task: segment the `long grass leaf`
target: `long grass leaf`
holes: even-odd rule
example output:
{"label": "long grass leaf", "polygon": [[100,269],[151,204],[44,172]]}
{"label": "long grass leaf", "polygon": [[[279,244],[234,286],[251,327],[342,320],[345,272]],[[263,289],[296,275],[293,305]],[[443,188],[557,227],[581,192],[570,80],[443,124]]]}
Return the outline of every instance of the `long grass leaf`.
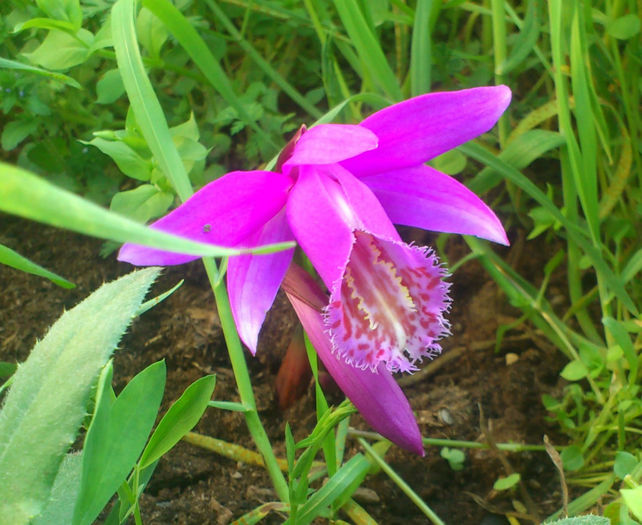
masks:
{"label": "long grass leaf", "polygon": [[162,21],[166,28],[176,39],[185,50],[212,86],[237,113],[240,119],[253,129],[266,141],[273,143],[264,130],[260,128],[253,117],[247,112],[243,104],[237,95],[227,75],[204,41],[183,14],[167,0],[143,0],[143,5]]}
{"label": "long grass leaf", "polygon": [[387,96],[396,101],[400,101],[403,97],[399,83],[388,63],[381,47],[366,21],[358,3],[351,0],[334,0],[334,4],[344,27],[358,53],[359,57],[373,82],[380,87]]}
{"label": "long grass leaf", "polygon": [[35,263],[11,249],[5,246],[0,244],[0,264],[4,264],[25,272],[33,274],[48,279],[59,286],[69,289],[74,288],[74,284],[60,276]]}
{"label": "long grass leaf", "polygon": [[[192,241],[152,229],[101,207],[72,193],[62,189],[31,173],[20,168],[0,163],[0,211],[91,236],[121,242],[130,242],[154,247],[169,251],[194,255],[220,257],[241,254],[241,250],[216,246]],[[286,245],[280,244],[267,249],[281,249]],[[266,247],[260,247],[259,252]]]}
{"label": "long grass leaf", "polygon": [[620,300],[626,308],[636,315],[638,310],[626,291],[621,279],[616,276],[603,259],[599,250],[586,236],[579,226],[567,219],[541,190],[517,170],[498,159],[482,147],[474,143],[469,143],[458,147],[463,153],[481,162],[497,171],[525,192],[542,206],[558,221],[564,226],[570,239],[581,248],[590,260],[597,272],[601,273],[607,285]]}
{"label": "long grass leaf", "polygon": [[112,7],[112,25],[113,41],[119,70],[138,125],[162,171],[172,183],[181,200],[186,200],[193,192],[189,179],[177,150],[173,143],[163,111],[146,74],[138,46],[136,37],[134,0],[120,0]]}

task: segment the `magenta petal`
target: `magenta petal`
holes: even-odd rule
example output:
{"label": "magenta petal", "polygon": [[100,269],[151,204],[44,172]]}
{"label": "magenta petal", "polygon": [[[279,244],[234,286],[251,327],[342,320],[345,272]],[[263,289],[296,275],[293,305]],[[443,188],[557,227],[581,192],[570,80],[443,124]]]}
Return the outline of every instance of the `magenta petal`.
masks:
{"label": "magenta petal", "polygon": [[283,165],[283,170],[286,174],[293,167],[299,165],[322,165],[335,163],[350,158],[377,147],[378,141],[377,136],[371,131],[359,125],[322,124],[305,131],[296,143],[293,154]]}
{"label": "magenta petal", "polygon": [[413,226],[432,231],[471,235],[487,239],[505,245],[509,244],[504,228],[494,212],[472,192],[454,178],[427,166],[422,165],[414,167],[367,176],[359,179],[374,192],[393,223]]}
{"label": "magenta petal", "polygon": [[[228,291],[232,311],[240,338],[248,347],[252,354],[256,353],[259,332],[267,312],[272,305],[281,283],[291,261],[294,249],[263,255],[246,255],[231,257],[228,262],[227,277]],[[252,244],[259,245],[294,240],[287,224],[284,209],[273,218],[260,230],[247,239]]]}
{"label": "magenta petal", "polygon": [[386,370],[385,365],[380,365],[376,373],[355,368],[338,359],[332,352],[330,342],[326,333],[321,313],[310,305],[315,299],[310,300],[310,294],[318,299],[321,293],[314,281],[299,268],[292,266],[288,272],[301,294],[293,294],[288,290],[288,297],[293,306],[321,360],[340,388],[352,402],[372,428],[404,449],[422,456],[424,455],[421,435],[410,404],[391,374]]}
{"label": "magenta petal", "polygon": [[389,240],[398,240],[398,234],[377,199],[367,187],[338,165],[328,166],[302,166],[295,186],[291,192],[287,207],[288,220],[297,241],[310,260],[330,290],[336,281],[342,276],[353,242],[353,231],[358,230],[369,231]]}
{"label": "magenta petal", "polygon": [[452,92],[432,93],[413,98],[386,108],[365,119],[360,125],[372,130],[379,139],[379,146],[373,150],[342,162],[343,166],[358,176],[418,165],[476,137],[492,128],[510,102],[511,92],[505,85],[494,87],[483,87]]}
{"label": "magenta petal", "polygon": [[[263,225],[284,207],[292,180],[283,174],[263,171],[238,172],[229,173],[205,186],[179,207],[151,225],[155,229],[185,237],[192,240],[222,246],[232,247],[240,244],[245,238]],[[178,254],[144,246],[127,243],[120,250],[118,259],[137,265],[172,265],[179,264],[198,258],[194,256]]]}

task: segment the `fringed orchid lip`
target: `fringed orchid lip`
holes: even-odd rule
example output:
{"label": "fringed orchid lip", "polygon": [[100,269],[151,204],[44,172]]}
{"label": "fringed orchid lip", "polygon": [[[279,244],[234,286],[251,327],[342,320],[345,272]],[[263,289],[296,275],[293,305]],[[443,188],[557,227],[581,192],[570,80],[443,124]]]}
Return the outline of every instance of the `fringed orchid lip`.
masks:
{"label": "fringed orchid lip", "polygon": [[356,231],[355,240],[343,278],[333,291],[329,304],[325,311],[325,320],[335,353],[357,368],[376,370],[380,363],[384,363],[390,372],[412,372],[418,369],[416,364],[426,358],[433,358],[442,351],[437,341],[443,336],[449,333],[448,324],[443,315],[450,302],[447,294],[448,284],[441,279],[446,275],[431,250],[393,241],[385,241],[365,232]]}

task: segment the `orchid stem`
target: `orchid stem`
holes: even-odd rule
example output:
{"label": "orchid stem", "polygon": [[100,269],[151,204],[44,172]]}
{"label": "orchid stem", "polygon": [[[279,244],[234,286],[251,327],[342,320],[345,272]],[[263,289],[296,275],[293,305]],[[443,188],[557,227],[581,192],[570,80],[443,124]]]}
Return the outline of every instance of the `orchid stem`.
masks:
{"label": "orchid stem", "polygon": [[282,473],[268,437],[258,415],[255,399],[243,350],[231,311],[228,294],[225,285],[219,278],[219,273],[213,258],[202,258],[214,295],[217,309],[236,382],[241,401],[248,409],[244,414],[248,429],[259,451],[264,459],[266,468],[279,498],[285,503],[289,503],[289,492],[287,483]]}

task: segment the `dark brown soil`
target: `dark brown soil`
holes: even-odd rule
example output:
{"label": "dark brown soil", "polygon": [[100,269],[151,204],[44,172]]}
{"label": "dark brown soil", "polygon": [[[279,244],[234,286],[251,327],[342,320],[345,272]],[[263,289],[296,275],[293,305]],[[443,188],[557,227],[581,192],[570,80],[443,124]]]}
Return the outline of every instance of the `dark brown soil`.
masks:
{"label": "dark brown soil", "polygon": [[[476,262],[468,262],[451,278],[453,306],[450,318],[454,333],[444,344],[444,355],[433,362],[430,372],[404,378],[405,388],[425,437],[484,442],[489,433],[493,441],[541,444],[545,432],[559,441],[540,402],[542,393],[559,394],[558,373],[564,363],[554,348],[523,326],[508,333],[498,353],[494,352],[496,328],[520,316]],[[66,291],[45,280],[0,265],[0,361],[20,362],[26,358],[32,345],[65,310],[75,305],[103,283],[131,271],[131,266],[98,256],[102,242],[0,214],[0,242],[73,281],[78,287]],[[238,400],[212,296],[199,261],[188,265],[167,269],[152,291],[155,296],[185,278],[185,284],[170,298],[135,321],[115,355],[115,387],[117,391],[138,372],[156,360],[166,359],[168,375],[162,412],[195,380],[209,373],[217,373],[216,400]],[[541,452],[504,454],[491,450],[467,451],[464,469],[455,473],[440,455],[440,447],[427,447],[425,458],[419,458],[392,446],[385,459],[447,524],[505,523],[504,517],[495,522],[491,512],[515,511],[512,501],[518,501],[543,518],[562,504],[557,480],[551,460]],[[141,502],[145,524],[227,524],[264,502],[276,500],[269,478],[260,467],[239,463],[186,443],[180,443],[161,460]],[[260,415],[279,456],[284,457],[284,424],[289,421],[297,439],[304,437],[314,425],[314,401],[311,389],[289,409],[281,412],[275,398],[275,375],[296,318],[281,297],[264,330],[257,358],[248,357]],[[356,500],[381,524],[421,524],[429,521],[384,473],[369,476]],[[208,409],[195,431],[254,449],[242,417],[234,412]],[[515,248],[501,253],[534,283],[541,279],[545,250]],[[524,491],[494,492],[492,483],[510,469],[521,474]],[[468,252],[464,242],[452,236],[446,253],[453,262]],[[352,416],[352,427],[369,430],[359,416]],[[273,513],[264,523],[282,523],[285,517]],[[349,455],[360,451],[358,442],[349,441]]]}

